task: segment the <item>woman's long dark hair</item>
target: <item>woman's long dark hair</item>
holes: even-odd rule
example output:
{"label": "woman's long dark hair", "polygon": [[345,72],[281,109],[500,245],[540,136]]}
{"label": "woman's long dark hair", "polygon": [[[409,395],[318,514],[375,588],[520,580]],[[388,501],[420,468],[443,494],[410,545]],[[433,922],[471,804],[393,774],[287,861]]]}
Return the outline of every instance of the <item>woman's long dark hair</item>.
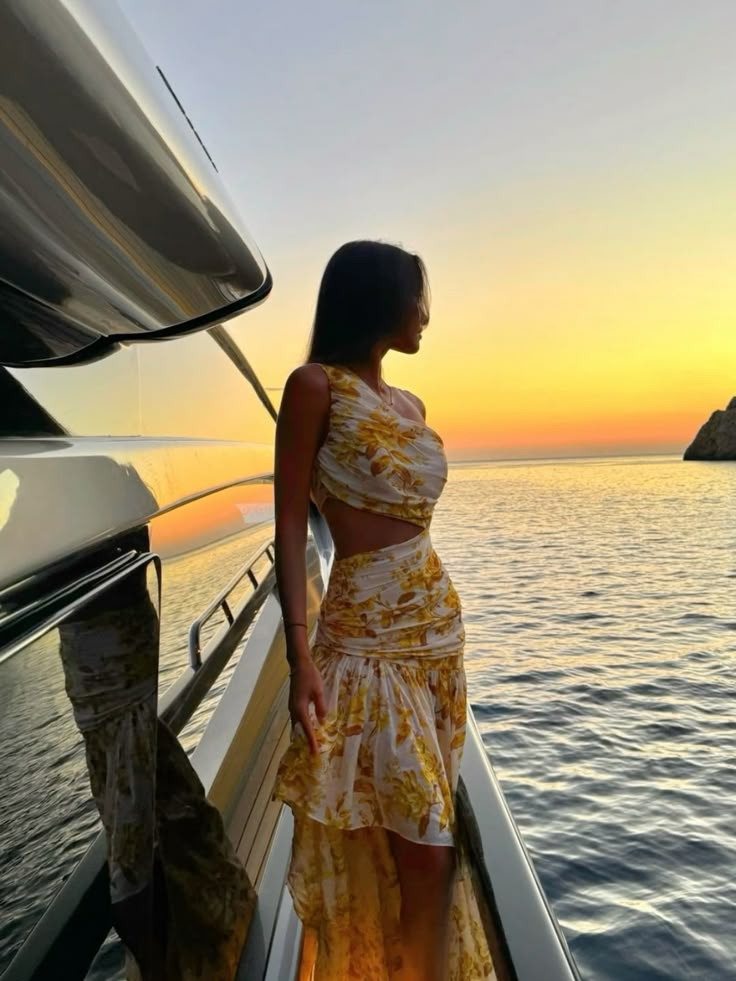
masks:
{"label": "woman's long dark hair", "polygon": [[307,362],[344,363],[359,362],[366,359],[376,342],[395,333],[414,309],[419,308],[420,317],[425,324],[429,318],[429,289],[426,269],[420,257],[392,244],[375,241],[354,241],[343,245],[329,260],[322,278],[307,358]]}

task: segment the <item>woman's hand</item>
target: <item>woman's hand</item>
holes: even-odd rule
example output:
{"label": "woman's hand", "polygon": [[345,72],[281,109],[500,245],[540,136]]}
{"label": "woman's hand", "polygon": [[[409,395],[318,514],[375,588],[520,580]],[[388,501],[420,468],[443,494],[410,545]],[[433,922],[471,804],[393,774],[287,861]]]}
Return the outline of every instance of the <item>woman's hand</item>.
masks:
{"label": "woman's hand", "polygon": [[313,754],[318,753],[318,746],[309,710],[310,704],[314,704],[317,719],[320,724],[324,721],[326,711],[324,703],[322,677],[311,657],[300,659],[292,669],[290,679],[289,712],[293,724],[300,723],[303,729]]}

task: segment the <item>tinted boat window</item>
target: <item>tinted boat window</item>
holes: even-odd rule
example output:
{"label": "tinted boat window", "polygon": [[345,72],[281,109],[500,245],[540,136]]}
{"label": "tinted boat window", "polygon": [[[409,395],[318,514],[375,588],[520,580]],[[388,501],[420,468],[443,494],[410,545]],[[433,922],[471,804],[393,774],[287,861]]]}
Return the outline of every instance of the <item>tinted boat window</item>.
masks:
{"label": "tinted boat window", "polygon": [[[275,425],[250,384],[208,334],[204,333],[159,344],[135,345],[117,352],[104,360],[83,365],[58,368],[8,369],[9,374],[37,405],[35,412],[28,410],[29,418],[46,413],[62,431],[78,436],[127,436],[136,435],[238,440],[272,443]],[[250,314],[245,316],[235,331],[235,337],[247,340]],[[19,427],[19,416],[6,419],[7,427]],[[25,432],[15,429],[16,435],[38,435],[37,431]]]}
{"label": "tinted boat window", "polygon": [[[60,625],[0,662],[0,743],[3,747],[2,792],[0,796],[0,894],[3,898],[3,916],[0,922],[0,974],[5,969],[101,829],[97,811],[91,797],[89,778],[80,731],[88,715],[89,705],[78,696],[80,672],[85,671],[85,659],[103,648],[109,657],[125,657],[127,651],[145,646],[156,654],[158,587],[153,564],[141,567],[90,601],[80,603]],[[74,711],[67,691],[74,697]]]}

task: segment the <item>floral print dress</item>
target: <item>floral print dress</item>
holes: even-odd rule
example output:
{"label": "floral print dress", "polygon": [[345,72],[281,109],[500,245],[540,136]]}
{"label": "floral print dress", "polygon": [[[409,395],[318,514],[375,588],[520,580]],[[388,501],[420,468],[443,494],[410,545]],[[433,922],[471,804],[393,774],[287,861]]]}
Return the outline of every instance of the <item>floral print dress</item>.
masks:
{"label": "floral print dress", "polygon": [[[464,631],[460,599],[430,540],[431,514],[448,476],[442,438],[426,425],[400,416],[354,373],[336,366],[323,365],[331,387],[330,427],[315,464],[311,491],[320,508],[331,495],[358,507],[414,521],[419,534],[405,542],[334,560],[320,610],[312,653],[323,678],[326,708],[325,724],[315,727],[319,753],[311,755],[301,726],[297,726],[279,768],[275,796],[291,805],[295,826],[288,882],[297,913],[317,943],[314,981],[390,981],[400,970],[399,919],[402,897],[386,831],[393,831],[417,843],[451,846],[456,843],[454,799],[465,733],[466,685],[463,663]],[[479,981],[495,975],[465,857],[459,853],[451,910],[448,978],[452,981]]]}

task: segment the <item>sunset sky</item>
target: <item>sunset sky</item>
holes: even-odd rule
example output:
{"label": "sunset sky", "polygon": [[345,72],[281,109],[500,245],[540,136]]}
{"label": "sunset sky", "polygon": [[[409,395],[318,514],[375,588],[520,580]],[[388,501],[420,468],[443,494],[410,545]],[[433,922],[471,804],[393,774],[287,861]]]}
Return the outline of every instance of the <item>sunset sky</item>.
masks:
{"label": "sunset sky", "polygon": [[265,384],[275,389],[304,355],[320,274],[333,249],[353,237],[378,237],[420,252],[429,268],[433,294],[432,320],[418,356],[388,355],[386,380],[419,393],[428,407],[428,421],[443,434],[450,459],[682,451],[706,417],[736,394],[736,277],[734,273],[736,122],[733,64],[736,6],[731,0],[568,0],[436,3],[431,0],[317,0],[247,4],[239,0],[120,0],[153,59],[162,66],[213,156],[226,185],[268,261],[276,283],[270,300],[235,329]]}

